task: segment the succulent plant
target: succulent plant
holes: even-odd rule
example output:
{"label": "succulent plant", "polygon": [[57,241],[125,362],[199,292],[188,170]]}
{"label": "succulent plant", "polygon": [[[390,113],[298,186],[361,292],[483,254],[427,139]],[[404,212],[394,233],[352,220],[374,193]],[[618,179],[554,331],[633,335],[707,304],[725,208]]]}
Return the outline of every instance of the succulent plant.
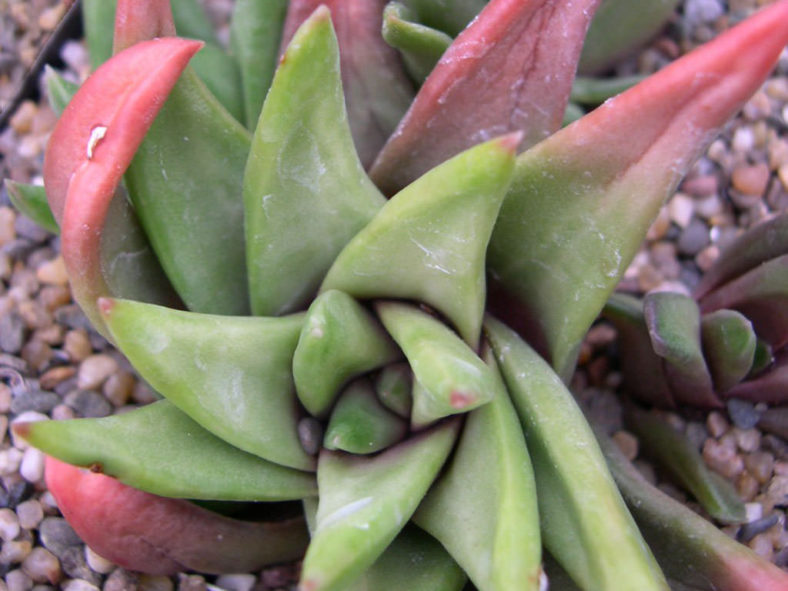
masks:
{"label": "succulent plant", "polygon": [[[95,551],[125,567],[151,572],[248,570],[304,555],[301,590],[461,589],[468,578],[481,590],[539,589],[543,545],[581,589],[668,589],[662,570],[692,588],[784,590],[788,576],[742,547],[720,553],[717,529],[697,538],[678,517],[661,537],[683,552],[706,557],[696,568],[672,568],[675,552],[652,554],[624,502],[588,423],[562,380],[574,369],[579,344],[618,282],[659,208],[715,132],[759,86],[788,40],[788,0],[782,1],[559,131],[584,37],[597,1],[456,0],[448,12],[439,1],[412,0],[400,6],[367,0],[236,2],[230,56],[214,45],[172,36],[205,34],[185,1],[117,1],[113,57],[96,69],[64,109],[45,156],[45,190],[76,299],[97,330],[115,344],[164,400],[109,418],[15,424],[15,433],[49,454],[46,479],[64,515]],[[616,475],[626,498],[640,508],[649,485]],[[41,216],[40,192],[15,187],[16,196]],[[107,3],[87,3],[88,16],[100,23]],[[679,509],[659,498],[657,520]],[[109,48],[99,35],[91,42],[97,54]],[[758,574],[742,581],[740,567]]]}

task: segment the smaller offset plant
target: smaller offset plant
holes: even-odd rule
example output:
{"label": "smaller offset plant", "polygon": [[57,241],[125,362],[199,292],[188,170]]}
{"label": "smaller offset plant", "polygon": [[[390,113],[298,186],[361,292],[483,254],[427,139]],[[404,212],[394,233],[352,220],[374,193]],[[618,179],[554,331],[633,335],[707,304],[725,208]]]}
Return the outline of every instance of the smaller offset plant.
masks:
{"label": "smaller offset plant", "polygon": [[[386,27],[410,9],[407,43],[383,28],[385,2],[367,0],[236,2],[231,56],[208,43],[193,69],[186,64],[205,44],[173,36],[177,29],[196,31],[187,2],[145,1],[119,0],[115,16],[114,55],[89,78],[64,109],[45,156],[45,190],[76,298],[98,331],[116,344],[164,399],[147,407],[105,419],[15,424],[15,433],[49,454],[46,479],[64,515],[93,549],[125,567],[154,573],[246,571],[304,555],[301,590],[462,589],[468,578],[481,591],[540,588],[543,545],[577,585],[586,590],[667,590],[669,577],[694,588],[775,591],[788,587],[788,576],[740,545],[732,552],[712,526],[695,535],[684,516],[669,522],[655,559],[612,478],[592,431],[561,379],[571,374],[580,342],[618,282],[662,204],[712,136],[760,85],[788,40],[788,0],[783,0],[559,132],[583,40],[597,1],[453,1],[452,10],[436,11],[446,3],[421,0],[387,8]],[[681,511],[640,482],[630,483],[609,454],[626,499],[659,521]],[[108,4],[85,4],[93,18]],[[434,67],[436,48],[454,35]],[[682,571],[684,557],[704,557]]]}

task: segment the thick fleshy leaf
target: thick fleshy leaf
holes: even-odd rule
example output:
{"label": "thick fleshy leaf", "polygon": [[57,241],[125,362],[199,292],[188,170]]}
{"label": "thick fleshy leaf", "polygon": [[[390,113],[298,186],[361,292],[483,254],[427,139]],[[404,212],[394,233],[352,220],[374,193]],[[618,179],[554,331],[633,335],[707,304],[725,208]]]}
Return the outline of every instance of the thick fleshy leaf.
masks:
{"label": "thick fleshy leaf", "polygon": [[317,494],[316,483],[312,475],[268,462],[238,449],[209,433],[165,399],[136,410],[104,418],[14,424],[14,432],[42,451],[63,461],[114,477],[125,484],[160,496],[199,499],[247,501],[272,501],[298,499]]}
{"label": "thick fleshy leaf", "polygon": [[277,62],[281,31],[287,8],[287,0],[269,0],[262,2],[258,0],[237,0],[234,5],[230,29],[230,45],[239,64],[243,94],[244,112],[244,120],[247,128],[253,129],[257,122],[267,92],[271,83]]}
{"label": "thick fleshy leaf", "polygon": [[[776,408],[770,408],[764,411],[760,417],[757,424],[758,428],[764,431],[778,435],[784,439],[788,439],[788,407],[778,407]],[[788,376],[783,383],[783,391],[788,391]]]}
{"label": "thick fleshy leaf", "polygon": [[757,335],[776,349],[788,343],[788,253],[766,262],[733,280],[715,289],[699,301],[701,310],[705,313],[728,308],[737,310],[743,314],[751,321]]}
{"label": "thick fleshy leaf", "polygon": [[344,591],[349,583],[374,563],[407,522],[421,500],[451,451],[459,429],[459,421],[455,420],[439,425],[375,456],[363,457],[336,452],[322,451],[318,467],[318,484],[320,492],[316,529],[304,561],[300,588],[304,591]]}
{"label": "thick fleshy leaf", "polygon": [[414,522],[438,539],[463,568],[480,591],[496,590],[505,591],[516,589],[536,591],[539,587],[541,545],[534,478],[520,423],[491,353],[487,351],[484,359],[496,374],[495,395],[491,402],[469,414],[452,460],[447,469],[431,489],[414,516]]}
{"label": "thick fleshy leaf", "polygon": [[450,35],[456,36],[481,12],[488,0],[403,0],[406,5],[415,12],[419,21],[429,26],[443,31]]}
{"label": "thick fleshy leaf", "polygon": [[441,31],[434,29],[413,21],[413,16],[410,10],[400,2],[392,1],[387,4],[383,14],[383,21],[382,34],[385,41],[400,52],[405,67],[411,77],[420,84],[424,81],[452,42],[452,38]]}
{"label": "thick fleshy leaf", "polygon": [[622,369],[623,383],[626,390],[641,400],[655,406],[662,407],[675,408],[675,401],[664,375],[663,363],[654,351],[644,318],[642,301],[622,293],[613,293],[607,303],[601,314],[617,328]]}
{"label": "thick fleshy leaf", "polygon": [[204,428],[238,448],[284,466],[307,470],[314,468],[314,460],[302,449],[297,433],[299,414],[291,373],[292,358],[303,321],[303,315],[275,318],[229,317],[191,313],[129,301],[103,299],[100,304],[105,323],[118,346],[144,378],[159,392]]}
{"label": "thick fleshy leaf", "polygon": [[46,464],[46,483],[56,500],[59,509],[80,537],[97,553],[123,568],[155,574],[172,574],[187,570],[211,573],[246,572],[259,569],[267,565],[294,560],[301,556],[308,542],[308,536],[302,517],[271,523],[247,522],[224,517],[184,500],[164,498],[129,487],[110,477],[94,473],[48,458]]}
{"label": "thick fleshy leaf", "polygon": [[346,591],[415,591],[459,591],[464,588],[467,578],[462,570],[436,540],[413,525],[407,525],[372,566],[346,588]]}
{"label": "thick fleshy leaf", "polygon": [[44,69],[44,83],[46,87],[47,97],[49,103],[55,113],[59,116],[61,115],[66,106],[77,92],[79,85],[66,79],[56,70],[47,64]]}
{"label": "thick fleshy leaf", "polygon": [[396,51],[383,41],[381,33],[383,8],[388,0],[290,0],[282,38],[282,54],[300,25],[321,5],[327,6],[330,10],[340,49],[341,72],[349,123],[356,149],[364,166],[368,167],[407,109],[413,96],[412,86],[403,69]]}
{"label": "thick fleshy leaf", "polygon": [[750,321],[740,313],[732,310],[719,310],[701,317],[701,337],[704,355],[716,390],[723,393],[737,384],[747,376],[753,366],[757,343],[757,339]]}
{"label": "thick fleshy leaf", "polygon": [[633,75],[628,76],[609,78],[576,77],[573,82],[570,94],[570,101],[587,105],[599,105],[608,99],[621,93],[641,82],[645,79],[645,75]]}
{"label": "thick fleshy leaf", "polygon": [[212,44],[206,44],[203,48],[194,58],[190,64],[197,76],[205,85],[210,92],[218,101],[234,118],[242,123],[245,121],[245,115],[244,98],[241,85],[241,74],[238,62],[234,56],[227,54],[223,48]]}
{"label": "thick fleshy leaf", "polygon": [[125,177],[131,200],[168,277],[189,309],[199,312],[222,314],[243,314],[248,312],[248,305],[243,232],[243,204],[240,192],[250,139],[245,129],[223,108],[192,71],[187,70],[174,89],[141,145]]}
{"label": "thick fleshy leaf", "polygon": [[332,412],[325,434],[323,448],[331,450],[338,450],[356,454],[368,454],[377,452],[399,442],[405,436],[408,427],[406,422],[400,417],[387,410],[377,398],[371,383],[366,378],[350,384],[341,395]]}
{"label": "thick fleshy leaf", "polygon": [[276,315],[301,309],[312,299],[329,267],[345,244],[373,218],[385,201],[366,175],[354,150],[347,122],[340,81],[338,48],[327,9],[323,6],[299,30],[283,57],[264,105],[254,137],[244,179],[246,243],[252,312],[259,315]]}
{"label": "thick fleshy leaf", "polygon": [[779,25],[788,19],[788,1],[780,0],[752,18],[667,67],[519,156],[512,187],[504,203],[489,247],[488,264],[499,289],[494,301],[494,310],[529,339],[563,377],[572,374],[578,345],[631,261],[664,200],[671,195],[684,173],[720,127],[761,84],[788,41],[788,28]]}
{"label": "thick fleshy leaf", "polygon": [[654,412],[647,412],[631,407],[627,411],[626,415],[628,428],[638,437],[642,451],[653,461],[672,476],[674,480],[693,495],[713,518],[724,523],[742,523],[745,519],[745,507],[731,483],[719,477],[708,468],[697,448],[686,436],[676,430]]}
{"label": "thick fleshy leaf", "polygon": [[[74,297],[98,330],[105,332],[96,303],[97,297],[119,293],[112,289],[110,273],[118,266],[134,269],[133,276],[143,278],[142,287],[158,294],[150,301],[171,302],[169,286],[161,279],[161,270],[148,251],[131,208],[124,199],[114,199],[122,176],[146,131],[189,59],[201,47],[199,42],[168,38],[141,43],[119,54],[95,72],[83,85],[65,109],[51,136],[44,162],[44,180],[50,207],[61,228],[62,253],[70,275]],[[106,227],[113,226],[110,239]]]}
{"label": "thick fleshy leaf", "polygon": [[17,210],[43,228],[48,231],[54,234],[59,234],[59,227],[53,216],[48,204],[46,192],[44,187],[39,185],[30,185],[16,182],[9,179],[5,179],[5,188],[12,203]]}
{"label": "thick fleshy leaf", "polygon": [[640,528],[668,576],[694,589],[705,591],[782,591],[788,587],[788,574],[729,537],[688,508],[651,485],[625,457],[612,440],[600,434],[599,440],[609,467]]}
{"label": "thick fleshy leaf", "polygon": [[741,398],[749,400],[766,402],[776,404],[783,404],[788,402],[788,357],[785,353],[776,359],[773,367],[768,371],[759,375],[753,379],[740,383],[725,393],[726,397],[733,398]]}
{"label": "thick fleshy leaf", "polygon": [[375,382],[376,393],[382,404],[400,416],[406,418],[410,417],[412,406],[412,387],[413,377],[408,363],[390,364],[382,369]]}
{"label": "thick fleshy leaf", "polygon": [[320,295],[309,308],[293,358],[293,375],[299,399],[310,414],[324,419],[339,394],[341,387],[353,377],[383,366],[400,358],[402,354],[371,313],[349,296],[336,290],[330,290]]}
{"label": "thick fleshy leaf", "polygon": [[650,589],[667,591],[667,584],[657,564],[640,535],[606,467],[604,458],[582,413],[561,380],[540,356],[507,327],[489,317],[485,323],[485,330],[522,423],[535,475],[542,536],[545,546],[581,587],[587,589],[645,590]]}
{"label": "thick fleshy leaf", "polygon": [[473,348],[478,342],[485,299],[484,261],[487,245],[501,202],[509,185],[514,151],[519,140],[519,134],[511,134],[491,141],[466,151],[428,173],[392,198],[372,221],[341,252],[328,273],[321,289],[338,289],[358,298],[400,297],[426,303],[444,314]]}
{"label": "thick fleshy leaf", "polygon": [[176,32],[170,0],[115,0],[108,3],[114,4],[113,51],[116,54],[143,40],[175,36]]}
{"label": "thick fleshy leaf", "polygon": [[506,133],[520,131],[524,133],[523,149],[534,145],[560,127],[584,35],[598,0],[555,3],[542,0],[492,0],[466,30],[461,33],[445,53],[420,90],[405,116],[378,156],[370,172],[371,177],[384,193],[393,194],[435,166],[475,144]]}
{"label": "thick fleshy leaf", "polygon": [[594,73],[602,71],[646,43],[663,28],[678,6],[680,0],[603,0],[589,28],[578,68],[581,73]]}
{"label": "thick fleshy leaf", "polygon": [[784,213],[757,225],[747,231],[727,247],[713,265],[703,275],[693,295],[700,301],[714,289],[740,276],[762,264],[777,257],[788,254],[788,213]]}
{"label": "thick fleshy leaf", "polygon": [[96,69],[112,56],[113,38],[112,33],[115,16],[115,0],[82,0],[81,7],[83,26],[92,69]]}
{"label": "thick fleshy leaf", "polygon": [[449,415],[467,412],[489,402],[495,394],[497,381],[495,373],[453,332],[438,319],[410,305],[392,302],[378,302],[376,309],[385,327],[404,352],[414,373],[413,406],[411,421],[414,428],[420,428],[436,420]]}
{"label": "thick fleshy leaf", "polygon": [[694,300],[684,294],[667,292],[650,293],[645,297],[643,306],[644,316],[654,350],[664,363],[663,367],[666,379],[676,400],[693,406],[718,407],[723,406],[714,392],[711,376],[705,361],[701,344],[700,313],[698,306]]}

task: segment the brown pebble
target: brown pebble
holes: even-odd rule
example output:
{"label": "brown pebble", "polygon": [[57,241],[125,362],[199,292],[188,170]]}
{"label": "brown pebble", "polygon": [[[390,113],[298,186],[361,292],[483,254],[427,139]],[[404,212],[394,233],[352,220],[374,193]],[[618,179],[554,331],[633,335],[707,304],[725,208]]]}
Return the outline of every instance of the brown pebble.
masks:
{"label": "brown pebble", "polygon": [[746,469],[762,484],[769,482],[775,467],[774,456],[770,453],[763,451],[756,451],[743,457]]}
{"label": "brown pebble", "polygon": [[14,211],[10,207],[2,206],[0,209],[0,247],[13,241],[16,237],[15,223],[16,215]]}
{"label": "brown pebble", "polygon": [[68,284],[68,276],[63,258],[59,255],[55,259],[46,262],[39,266],[36,271],[36,275],[38,279],[42,284],[60,286],[64,286]]}
{"label": "brown pebble", "polygon": [[718,411],[713,411],[707,416],[706,423],[706,427],[710,435],[715,438],[718,438],[727,432],[730,426],[726,418]]}
{"label": "brown pebble", "polygon": [[63,2],[58,2],[58,3],[42,12],[41,13],[38,18],[38,24],[41,29],[45,31],[50,31],[54,30],[64,15],[68,5]]}
{"label": "brown pebble", "polygon": [[88,357],[80,364],[78,372],[78,388],[85,390],[91,390],[100,387],[108,377],[118,370],[118,365],[116,360],[111,356],[104,354],[96,354]]}
{"label": "brown pebble", "polygon": [[752,122],[767,117],[771,114],[771,102],[767,94],[763,91],[758,91],[746,102],[742,110],[744,117]]}
{"label": "brown pebble", "polygon": [[71,301],[71,294],[69,289],[64,286],[59,286],[47,285],[42,287],[38,295],[38,299],[45,308],[51,312],[53,312],[60,307],[69,304]]}
{"label": "brown pebble", "polygon": [[51,369],[42,374],[39,380],[41,387],[47,390],[54,389],[56,385],[70,378],[76,374],[76,368],[72,366],[59,366]]}
{"label": "brown pebble", "polygon": [[622,430],[615,433],[612,438],[619,448],[627,458],[628,460],[632,461],[637,457],[639,449],[639,443],[637,438],[631,433],[627,431]]}
{"label": "brown pebble", "polygon": [[718,178],[714,175],[703,175],[699,176],[693,177],[684,181],[681,186],[682,191],[696,197],[705,197],[715,195],[718,190]]}
{"label": "brown pebble", "polygon": [[743,451],[748,452],[754,452],[760,448],[760,440],[761,436],[759,431],[753,428],[749,429],[739,429],[737,426],[732,429],[733,436],[735,437],[738,448]]}
{"label": "brown pebble", "polygon": [[788,476],[778,476],[780,475],[774,477],[767,488],[766,495],[774,504],[780,505],[784,505],[788,503]]}
{"label": "brown pebble", "polygon": [[751,475],[748,471],[744,470],[738,476],[735,481],[736,490],[743,501],[750,501],[756,496],[759,490],[759,484],[755,477]]}
{"label": "brown pebble", "polygon": [[34,369],[39,371],[47,365],[52,358],[53,352],[49,345],[39,340],[31,340],[22,348],[21,357]]}
{"label": "brown pebble", "polygon": [[67,420],[75,418],[76,414],[72,408],[64,404],[59,404],[52,409],[51,416],[53,420]]}
{"label": "brown pebble", "polygon": [[80,362],[87,358],[92,352],[92,347],[87,333],[82,329],[77,329],[68,332],[64,339],[64,344],[63,348],[69,357],[74,362]]}
{"label": "brown pebble", "polygon": [[769,536],[765,534],[759,534],[749,541],[747,545],[758,555],[767,560],[771,560],[773,555],[773,544]]}
{"label": "brown pebble", "polygon": [[770,174],[768,166],[762,162],[758,164],[749,166],[739,166],[733,170],[731,179],[733,187],[745,195],[756,196],[762,195],[765,191],[769,180]]}
{"label": "brown pebble", "polygon": [[702,456],[709,467],[726,478],[733,479],[744,470],[743,459],[728,447],[712,439],[708,439],[704,444],[702,452]]}
{"label": "brown pebble", "polygon": [[35,583],[44,583],[57,584],[62,577],[62,571],[58,558],[48,550],[42,547],[35,547],[22,563],[21,568]]}
{"label": "brown pebble", "polygon": [[133,375],[127,371],[119,370],[108,378],[103,387],[103,392],[106,397],[115,407],[119,407],[125,405],[132,395],[135,383]]}
{"label": "brown pebble", "polygon": [[34,117],[38,107],[35,101],[29,99],[23,101],[16,110],[13,116],[10,118],[9,123],[10,127],[19,135],[23,135],[28,134],[31,130]]}

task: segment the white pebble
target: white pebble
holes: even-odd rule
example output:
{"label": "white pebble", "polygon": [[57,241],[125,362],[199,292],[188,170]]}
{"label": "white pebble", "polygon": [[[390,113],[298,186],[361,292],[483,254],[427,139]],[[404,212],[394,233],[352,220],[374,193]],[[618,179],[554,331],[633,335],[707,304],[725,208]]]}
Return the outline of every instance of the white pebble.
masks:
{"label": "white pebble", "polygon": [[85,580],[81,579],[72,579],[66,581],[62,583],[61,587],[62,591],[99,591],[98,587]]}
{"label": "white pebble", "polygon": [[88,565],[92,570],[101,574],[108,574],[116,568],[115,564],[101,556],[94,551],[89,546],[85,546],[85,558]]}
{"label": "white pebble", "polygon": [[90,390],[98,388],[111,375],[118,370],[118,365],[116,360],[111,356],[104,354],[96,354],[90,356],[82,362],[79,368],[77,384],[80,389]]}
{"label": "white pebble", "polygon": [[731,145],[734,151],[743,152],[749,152],[754,148],[755,142],[755,137],[754,132],[751,127],[745,126],[741,126],[736,129],[733,136]]}
{"label": "white pebble", "polygon": [[42,520],[44,516],[43,509],[39,501],[33,499],[19,504],[16,508],[16,511],[21,527],[28,530],[36,528]]}
{"label": "white pebble", "polygon": [[250,574],[229,574],[219,576],[216,581],[216,585],[227,591],[251,591],[256,581],[255,576]]}
{"label": "white pebble", "polygon": [[18,517],[14,511],[8,508],[0,509],[0,538],[5,541],[14,540],[20,532],[20,523]]}
{"label": "white pebble", "polygon": [[18,471],[23,456],[23,452],[15,448],[10,448],[5,450],[0,450],[0,475],[7,476],[14,474]]}
{"label": "white pebble", "polygon": [[37,483],[42,480],[44,475],[45,455],[37,449],[31,447],[24,451],[24,455],[19,468],[20,475],[29,482],[33,483]]}
{"label": "white pebble", "polygon": [[36,547],[32,551],[25,559],[22,564],[22,570],[36,583],[47,583],[55,584],[60,580],[62,573],[60,563],[57,557],[48,550],[42,547]]}
{"label": "white pebble", "polygon": [[762,518],[763,516],[763,507],[760,503],[754,502],[745,503],[746,523],[750,523]]}
{"label": "white pebble", "polygon": [[8,591],[30,591],[33,587],[33,582],[28,575],[18,569],[7,573],[5,579],[7,585]]}

